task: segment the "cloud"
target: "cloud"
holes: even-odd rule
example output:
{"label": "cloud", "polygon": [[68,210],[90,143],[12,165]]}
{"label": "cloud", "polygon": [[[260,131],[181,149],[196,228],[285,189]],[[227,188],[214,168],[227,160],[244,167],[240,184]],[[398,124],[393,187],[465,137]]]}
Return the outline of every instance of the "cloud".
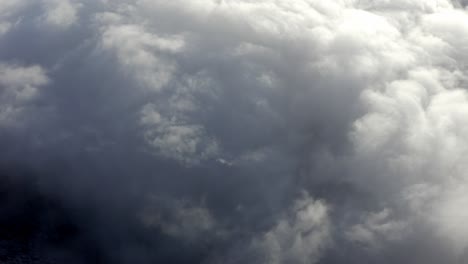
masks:
{"label": "cloud", "polygon": [[372,213],[368,214],[365,218],[364,223],[355,225],[350,228],[346,235],[351,241],[359,243],[368,248],[372,250],[378,250],[382,245],[378,244],[390,240],[397,240],[402,239],[406,227],[406,223],[389,219],[391,214],[389,209],[386,208],[381,211],[376,213]]}
{"label": "cloud", "polygon": [[146,263],[350,263],[357,262],[390,263],[457,263],[467,258],[468,238],[464,229],[467,180],[465,176],[468,102],[466,68],[467,14],[462,1],[435,0],[361,1],[271,0],[105,1],[76,0],[27,2],[6,0],[0,3],[0,147],[8,154],[0,158],[0,175],[16,175],[25,168],[36,192],[70,210],[59,210],[77,231],[69,233],[63,248],[48,240],[44,242],[52,249],[46,254],[66,256],[61,262]]}
{"label": "cloud", "polygon": [[205,133],[202,126],[197,125],[185,124],[182,120],[178,120],[176,116],[169,120],[161,119],[161,115],[156,111],[154,110],[155,106],[151,104],[143,106],[142,113],[141,122],[143,125],[148,127],[148,129],[145,133],[146,140],[163,156],[189,163],[195,162],[213,155],[217,153],[217,146],[215,141],[206,138]]}
{"label": "cloud", "polygon": [[[151,228],[159,228],[165,233],[170,236],[178,238],[190,244],[200,243],[201,241],[205,241],[205,242],[213,236],[223,236],[223,231],[210,212],[204,205],[193,205],[192,202],[185,200],[178,200],[169,202],[170,205],[166,212],[157,206],[145,208],[142,214],[142,220],[145,225]],[[153,198],[155,204],[163,204],[166,202]]]}
{"label": "cloud", "polygon": [[45,85],[50,81],[43,69],[35,64],[35,66],[23,67],[14,65],[0,64],[0,86],[2,89],[0,92],[0,101],[2,104],[0,108],[0,126],[5,127],[20,125],[22,117],[28,109],[28,108],[33,107],[33,100],[39,96],[40,90],[39,92],[40,87]]}
{"label": "cloud", "polygon": [[237,244],[231,246],[227,253],[223,255],[214,255],[208,263],[236,263],[240,262],[249,263],[320,263],[321,258],[324,253],[333,243],[331,235],[333,228],[330,221],[330,208],[322,201],[313,199],[304,192],[286,211],[275,217],[274,224],[268,229],[246,239],[242,240]]}
{"label": "cloud", "polygon": [[23,1],[20,1],[10,0],[8,1],[3,1],[0,5],[0,37],[7,32],[8,32],[15,22],[13,19],[19,10],[20,10],[27,4]]}
{"label": "cloud", "polygon": [[[175,69],[174,62],[164,58],[166,52],[175,53],[182,49],[184,44],[183,40],[176,37],[166,38],[155,35],[148,32],[136,25],[111,25],[102,29],[102,49],[115,53],[124,70],[130,75],[134,75],[136,79],[149,89],[159,89],[169,81],[172,73]],[[156,55],[159,50],[162,54],[160,56]]]}
{"label": "cloud", "polygon": [[260,259],[257,263],[318,263],[321,257],[322,251],[328,247],[330,243],[330,225],[328,217],[328,207],[319,201],[313,201],[310,197],[306,197],[301,200],[296,201],[292,211],[294,215],[292,219],[280,219],[276,226],[275,226],[261,237],[257,238],[252,241],[251,250],[256,254],[260,255]]}
{"label": "cloud", "polygon": [[[366,90],[362,93],[364,102],[368,105],[368,113],[355,122],[353,136],[357,153],[368,164],[375,166],[371,178],[359,179],[361,183],[369,186],[371,191],[382,191],[401,206],[406,207],[406,201],[402,204],[396,196],[403,191],[414,190],[418,186],[428,186],[428,190],[437,190],[436,197],[431,191],[427,195],[423,192],[418,195],[409,197],[409,204],[424,216],[410,213],[404,217],[411,218],[417,217],[419,223],[425,222],[443,233],[445,237],[457,237],[455,229],[460,230],[461,226],[454,223],[447,224],[446,219],[464,219],[463,215],[439,215],[451,210],[451,206],[462,202],[464,198],[453,195],[459,187],[466,184],[463,174],[464,138],[465,122],[462,117],[465,112],[466,105],[465,77],[461,72],[465,70],[463,55],[457,53],[462,50],[463,38],[451,38],[458,31],[463,31],[463,27],[450,21],[466,17],[465,11],[448,9],[437,13],[424,15],[421,22],[422,36],[418,36],[415,43],[429,50],[437,50],[437,54],[420,53],[418,62],[409,69],[405,77],[387,82],[381,89]],[[466,248],[466,243],[460,238],[453,246],[463,252]],[[447,194],[451,202],[442,202]],[[441,18],[450,13],[451,18]]]}
{"label": "cloud", "polygon": [[80,5],[79,3],[75,3],[72,1],[67,0],[63,1],[53,0],[43,0],[43,7],[45,11],[42,19],[48,26],[52,27],[65,29],[76,23],[78,19],[78,13]]}

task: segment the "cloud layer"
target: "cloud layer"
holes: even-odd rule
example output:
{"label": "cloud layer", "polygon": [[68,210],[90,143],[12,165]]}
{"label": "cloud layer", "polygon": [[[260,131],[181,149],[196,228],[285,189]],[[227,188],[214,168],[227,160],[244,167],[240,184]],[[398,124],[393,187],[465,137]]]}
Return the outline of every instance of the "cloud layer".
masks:
{"label": "cloud layer", "polygon": [[0,2],[0,174],[5,189],[6,197],[16,197],[0,204],[12,220],[18,211],[31,210],[15,194],[22,192],[45,199],[32,204],[33,218],[40,222],[37,232],[49,233],[49,238],[40,240],[42,254],[59,262],[82,263],[365,263],[465,263],[468,257],[467,204],[468,110],[467,73],[468,22],[467,1],[429,0],[340,0],[327,2],[312,0],[223,0],[126,1],[50,0],[36,1],[8,0]]}

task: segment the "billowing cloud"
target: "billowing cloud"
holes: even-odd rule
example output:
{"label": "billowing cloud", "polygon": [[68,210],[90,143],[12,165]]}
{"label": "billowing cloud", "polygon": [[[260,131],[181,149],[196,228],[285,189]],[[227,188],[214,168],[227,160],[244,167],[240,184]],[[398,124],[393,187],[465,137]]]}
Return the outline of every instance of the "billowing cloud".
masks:
{"label": "billowing cloud", "polygon": [[45,10],[44,14],[42,18],[43,20],[48,26],[60,28],[66,28],[72,25],[77,22],[80,4],[67,0],[63,1],[53,0],[44,0],[43,9]]}
{"label": "billowing cloud", "polygon": [[[2,89],[0,92],[0,100],[1,104],[0,111],[0,126],[5,127],[18,125],[22,118],[27,118],[23,112],[33,105],[33,100],[38,97],[40,87],[46,85],[49,81],[44,69],[36,65],[35,66],[23,67],[14,65],[0,64],[0,86]],[[32,113],[28,113],[30,116]]]}
{"label": "billowing cloud", "polygon": [[[468,152],[468,109],[467,78],[468,16],[465,1],[433,0],[348,0],[330,1],[242,0],[106,1],[73,0],[7,1],[0,2],[0,146],[5,154],[0,156],[0,182],[14,186],[5,190],[0,206],[10,219],[21,218],[17,212],[27,210],[42,223],[34,226],[26,238],[39,245],[40,255],[60,262],[81,263],[358,263],[462,263],[468,256],[468,230],[463,227],[468,218],[463,208],[468,205],[466,168]],[[30,204],[7,200],[22,192],[39,200]],[[0,241],[19,242],[0,232]],[[34,232],[48,235],[33,239]],[[6,227],[15,222],[4,220]]]}
{"label": "billowing cloud", "polygon": [[293,214],[292,219],[279,219],[277,224],[260,238],[255,238],[250,247],[254,254],[259,255],[257,260],[246,260],[255,263],[317,263],[320,259],[323,249],[330,245],[330,226],[327,206],[320,202],[314,201],[307,197],[302,200],[297,200],[293,208]]}

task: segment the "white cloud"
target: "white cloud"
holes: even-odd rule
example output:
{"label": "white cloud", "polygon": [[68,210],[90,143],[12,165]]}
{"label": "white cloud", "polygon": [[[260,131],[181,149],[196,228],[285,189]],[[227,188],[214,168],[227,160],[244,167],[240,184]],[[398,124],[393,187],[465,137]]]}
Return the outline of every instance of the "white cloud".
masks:
{"label": "white cloud", "polygon": [[28,1],[18,0],[5,0],[0,3],[0,37],[11,29],[11,28],[20,18],[16,15],[26,6],[27,2]]}
{"label": "white cloud", "polygon": [[151,146],[156,149],[157,153],[163,157],[172,158],[188,164],[192,163],[196,163],[207,158],[213,157],[218,151],[218,147],[216,141],[207,136],[203,127],[196,124],[191,124],[177,116],[173,116],[167,119],[157,112],[155,104],[148,104],[143,107],[140,121],[145,128],[146,126],[145,137]]}
{"label": "white cloud", "polygon": [[379,250],[385,246],[384,242],[394,242],[403,239],[405,232],[408,232],[407,228],[408,224],[404,222],[392,219],[391,210],[386,208],[381,211],[374,213],[370,213],[364,218],[363,223],[352,226],[346,233],[346,237],[353,242],[357,243],[372,251]]}
{"label": "white cloud", "polygon": [[103,49],[114,53],[122,67],[122,71],[130,77],[133,76],[145,87],[149,89],[159,90],[170,81],[172,74],[176,69],[176,63],[165,54],[171,54],[179,52],[184,47],[184,40],[178,36],[161,37],[155,34],[145,31],[145,29],[138,25],[130,25],[126,24],[120,25],[112,25],[103,25],[101,29],[102,39],[101,44]]}
{"label": "white cloud", "polygon": [[261,236],[254,239],[251,243],[250,247],[251,253],[258,257],[257,263],[266,263],[270,264],[283,263],[299,264],[312,263],[318,263],[323,253],[331,244],[331,238],[330,233],[332,227],[329,218],[329,208],[321,201],[314,200],[308,196],[304,196],[303,198],[296,201],[291,211],[291,216],[287,216],[279,219],[277,224],[270,230]]}
{"label": "white cloud", "polygon": [[44,14],[42,18],[46,25],[54,28],[63,29],[67,29],[78,21],[79,17],[78,13],[81,6],[81,3],[70,0],[43,0],[43,4]]}
{"label": "white cloud", "polygon": [[[413,63],[408,66],[408,71],[399,78],[384,79],[384,82],[363,91],[362,100],[366,106],[367,113],[355,122],[351,136],[355,146],[357,158],[372,167],[371,171],[355,178],[365,189],[387,198],[391,197],[393,203],[402,205],[398,194],[402,192],[407,194],[403,207],[410,207],[412,212],[405,216],[413,221],[412,224],[422,223],[427,224],[439,232],[458,249],[458,255],[462,254],[468,247],[467,239],[459,234],[464,234],[462,222],[467,220],[465,214],[453,213],[465,205],[465,199],[459,190],[465,188],[468,179],[465,175],[467,162],[464,158],[468,155],[467,141],[468,123],[465,118],[468,113],[468,95],[465,89],[467,84],[464,72],[466,68],[464,48],[466,42],[464,37],[466,13],[463,11],[446,8],[442,10],[431,9],[431,13],[422,15],[421,24],[413,29],[404,42],[403,48],[414,55]],[[427,186],[422,189],[417,186]]]}
{"label": "white cloud", "polygon": [[38,96],[40,87],[46,85],[49,81],[49,80],[44,70],[39,66],[35,66],[23,67],[15,65],[4,64],[0,64],[0,123],[0,127],[4,126],[17,125],[22,112],[34,98]]}

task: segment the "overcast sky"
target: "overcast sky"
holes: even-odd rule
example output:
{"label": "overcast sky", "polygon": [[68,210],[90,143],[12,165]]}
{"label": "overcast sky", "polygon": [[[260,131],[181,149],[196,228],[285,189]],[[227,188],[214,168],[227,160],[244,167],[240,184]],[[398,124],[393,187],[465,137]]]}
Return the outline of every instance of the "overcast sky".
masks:
{"label": "overcast sky", "polygon": [[0,0],[0,194],[1,231],[22,212],[38,224],[33,229],[48,234],[38,244],[42,253],[62,263],[104,263],[303,264],[404,263],[413,264],[466,263],[468,259],[468,20],[467,1],[458,0],[112,0]]}

